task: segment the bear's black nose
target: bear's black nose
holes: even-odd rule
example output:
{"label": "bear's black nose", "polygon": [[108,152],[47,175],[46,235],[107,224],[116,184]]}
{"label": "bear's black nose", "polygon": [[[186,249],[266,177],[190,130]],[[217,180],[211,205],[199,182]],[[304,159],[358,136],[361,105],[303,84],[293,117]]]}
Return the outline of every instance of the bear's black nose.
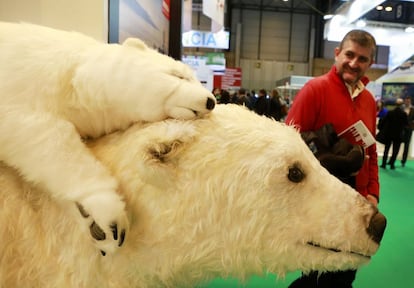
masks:
{"label": "bear's black nose", "polygon": [[374,241],[379,244],[382,238],[385,231],[386,225],[386,221],[387,223],[385,216],[379,212],[372,217],[369,225],[367,229],[368,234],[369,234],[373,241]]}
{"label": "bear's black nose", "polygon": [[206,108],[209,110],[213,110],[215,106],[215,101],[211,98],[207,98]]}

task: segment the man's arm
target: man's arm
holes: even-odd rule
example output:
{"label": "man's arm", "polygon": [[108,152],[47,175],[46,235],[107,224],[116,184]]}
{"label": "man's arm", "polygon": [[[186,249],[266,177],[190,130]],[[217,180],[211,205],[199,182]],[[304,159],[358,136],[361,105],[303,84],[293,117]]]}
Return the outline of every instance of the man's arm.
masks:
{"label": "man's arm", "polygon": [[317,121],[317,115],[319,115],[320,105],[320,100],[314,90],[314,87],[308,83],[298,92],[295,98],[291,107],[290,108],[285,121],[286,124],[295,126],[300,132],[309,131],[313,131],[321,127],[315,127]]}

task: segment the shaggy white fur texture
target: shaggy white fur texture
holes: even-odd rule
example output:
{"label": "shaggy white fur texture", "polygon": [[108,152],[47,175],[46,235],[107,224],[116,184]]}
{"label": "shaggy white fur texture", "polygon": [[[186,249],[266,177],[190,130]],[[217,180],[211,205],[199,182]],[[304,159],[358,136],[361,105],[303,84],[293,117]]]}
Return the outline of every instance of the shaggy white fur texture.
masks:
{"label": "shaggy white fur texture", "polygon": [[117,192],[118,184],[109,171],[87,150],[80,137],[96,137],[125,128],[138,121],[157,121],[169,118],[189,119],[204,115],[214,108],[215,98],[195,77],[193,71],[187,66],[149,48],[139,39],[129,39],[122,45],[107,45],[75,32],[66,32],[28,24],[0,23],[0,160],[17,169],[28,180],[43,186],[58,200],[69,200],[77,203],[85,218],[85,227],[91,226],[91,237],[104,240],[95,242],[99,249],[107,253],[116,251],[128,230],[128,224],[124,203]]}
{"label": "shaggy white fur texture", "polygon": [[[335,178],[322,168],[294,128],[257,115],[240,106],[218,105],[213,112],[200,119],[183,121],[173,119],[131,127],[125,132],[117,132],[87,144],[91,151],[119,181],[121,195],[125,199],[130,231],[123,246],[113,255],[102,256],[91,243],[84,226],[79,224],[78,210],[73,202],[54,198],[43,188],[23,179],[17,171],[3,164],[0,168],[0,287],[115,287],[194,287],[199,283],[220,276],[231,276],[243,279],[252,275],[270,272],[279,274],[298,269],[330,270],[355,268],[369,261],[369,257],[377,251],[378,245],[368,233],[371,220],[378,211],[355,191]],[[48,147],[44,146],[44,153],[48,153]]]}

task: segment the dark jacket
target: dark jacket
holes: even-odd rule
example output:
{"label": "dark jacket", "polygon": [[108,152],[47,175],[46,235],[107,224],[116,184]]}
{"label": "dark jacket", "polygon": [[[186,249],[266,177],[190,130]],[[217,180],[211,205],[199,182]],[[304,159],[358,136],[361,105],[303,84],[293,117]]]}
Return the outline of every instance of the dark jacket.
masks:
{"label": "dark jacket", "polygon": [[403,142],[409,144],[411,140],[412,132],[414,128],[414,107],[410,107],[408,115],[408,125],[409,126],[405,127],[403,134]]}
{"label": "dark jacket", "polygon": [[286,105],[281,101],[280,97],[271,97],[269,100],[269,114],[268,116],[278,121],[280,121],[285,115],[286,117],[286,109],[285,111]]}
{"label": "dark jacket", "polygon": [[254,107],[254,110],[257,114],[262,115],[268,116],[269,114],[269,100],[266,95],[264,96],[262,96],[258,97]]}
{"label": "dark jacket", "polygon": [[403,132],[406,127],[408,127],[408,119],[407,115],[403,110],[401,105],[394,107],[394,110],[389,111],[383,119],[379,124],[378,129],[381,130],[384,135],[385,142],[395,141],[400,142],[403,140]]}

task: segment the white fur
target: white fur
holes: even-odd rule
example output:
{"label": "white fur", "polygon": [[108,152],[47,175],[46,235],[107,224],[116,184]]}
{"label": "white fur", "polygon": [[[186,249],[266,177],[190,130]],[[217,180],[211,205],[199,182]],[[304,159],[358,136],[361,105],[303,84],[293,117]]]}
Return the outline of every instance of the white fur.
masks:
{"label": "white fur", "polygon": [[207,100],[215,101],[213,95],[200,84],[189,67],[149,48],[139,39],[129,39],[122,45],[101,43],[78,33],[61,31],[29,24],[0,23],[0,160],[18,169],[26,179],[45,187],[54,198],[78,202],[89,216],[84,224],[88,227],[95,221],[105,233],[107,240],[96,242],[98,248],[107,252],[114,252],[119,242],[112,239],[110,225],[116,224],[119,232],[128,229],[128,223],[124,209],[125,205],[117,191],[118,184],[109,171],[86,149],[80,137],[96,137],[125,128],[138,121],[158,121],[170,117],[184,119],[189,119],[208,113]]}
{"label": "white fur", "polygon": [[[358,193],[329,174],[319,163],[303,142],[295,129],[234,105],[218,105],[213,112],[201,119],[185,121],[171,120],[142,125],[136,124],[125,132],[118,132],[88,144],[92,152],[119,180],[120,193],[125,200],[130,226],[130,235],[117,253],[103,257],[94,247],[76,220],[77,209],[73,204],[53,199],[39,187],[25,181],[11,168],[2,165],[0,169],[0,274],[0,287],[194,287],[199,283],[219,276],[245,279],[253,274],[272,273],[282,274],[298,269],[332,270],[354,268],[368,262],[368,258],[349,253],[353,251],[368,255],[374,254],[379,247],[367,234],[368,222],[376,210]],[[288,179],[289,169],[296,166],[306,175],[302,181],[295,183]],[[343,251],[336,252],[307,245],[308,241]]]}

